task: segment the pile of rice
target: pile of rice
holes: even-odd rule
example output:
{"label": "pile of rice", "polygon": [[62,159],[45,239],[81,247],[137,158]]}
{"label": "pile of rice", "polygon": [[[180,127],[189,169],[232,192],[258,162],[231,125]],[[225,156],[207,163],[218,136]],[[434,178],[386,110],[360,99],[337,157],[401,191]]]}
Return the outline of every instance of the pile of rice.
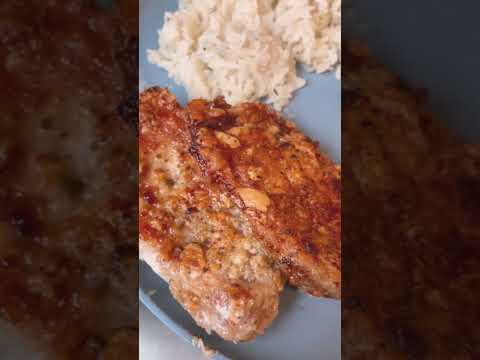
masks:
{"label": "pile of rice", "polygon": [[149,61],[166,69],[171,77],[186,87],[190,98],[205,98],[210,100],[221,95],[231,104],[262,99],[280,110],[287,104],[295,91],[305,85],[305,80],[296,75],[296,62],[304,63],[308,70],[320,73],[336,69],[339,75],[341,47],[341,0],[182,0],[178,11],[174,13],[166,13],[164,26],[159,32],[159,49],[147,51]]}

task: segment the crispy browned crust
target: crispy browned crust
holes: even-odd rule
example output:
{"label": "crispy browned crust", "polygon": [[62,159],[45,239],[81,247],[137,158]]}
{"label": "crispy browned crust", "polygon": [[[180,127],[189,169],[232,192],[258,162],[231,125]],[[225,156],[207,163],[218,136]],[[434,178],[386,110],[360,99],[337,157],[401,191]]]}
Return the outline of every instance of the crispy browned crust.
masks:
{"label": "crispy browned crust", "polygon": [[283,281],[279,273],[264,254],[245,217],[219,188],[200,172],[200,168],[188,152],[191,144],[186,115],[169,91],[153,87],[140,95],[140,161],[139,165],[140,179],[139,189],[140,217],[140,256],[167,281],[174,296],[199,324],[209,332],[214,331],[225,339],[235,341],[249,340],[262,333],[277,315],[279,294],[283,287]]}
{"label": "crispy browned crust", "polygon": [[228,193],[252,224],[265,249],[278,265],[291,284],[313,295],[340,298],[340,270],[340,169],[318,150],[318,146],[300,132],[291,121],[286,121],[276,112],[261,104],[247,103],[231,107],[218,98],[214,103],[198,100],[192,101],[187,108],[191,123],[194,142],[191,151],[204,171]]}
{"label": "crispy browned crust", "polygon": [[343,94],[342,131],[343,209],[342,248],[346,261],[343,268],[344,294],[342,313],[342,358],[347,359],[475,359],[480,356],[479,333],[475,329],[480,315],[474,294],[479,292],[478,278],[480,233],[478,218],[480,211],[480,149],[476,146],[465,146],[426,112],[420,94],[406,88],[399,79],[373,60],[363,47],[356,44],[344,47],[342,56],[344,72],[342,79]]}

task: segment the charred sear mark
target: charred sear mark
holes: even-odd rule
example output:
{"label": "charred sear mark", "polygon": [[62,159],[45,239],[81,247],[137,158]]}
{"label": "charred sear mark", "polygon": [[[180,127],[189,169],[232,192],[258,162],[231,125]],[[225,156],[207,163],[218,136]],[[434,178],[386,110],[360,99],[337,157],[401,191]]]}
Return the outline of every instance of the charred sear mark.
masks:
{"label": "charred sear mark", "polygon": [[203,158],[200,153],[200,149],[198,143],[197,144],[194,140],[192,143],[192,144],[189,149],[189,153],[195,160],[199,165],[203,172],[204,171],[205,172],[207,168],[208,164],[207,163]]}
{"label": "charred sear mark", "polygon": [[201,121],[195,125],[198,128],[206,128],[218,131],[225,131],[235,126],[235,119],[230,116],[226,115],[221,117],[215,118],[210,118],[206,120]]}

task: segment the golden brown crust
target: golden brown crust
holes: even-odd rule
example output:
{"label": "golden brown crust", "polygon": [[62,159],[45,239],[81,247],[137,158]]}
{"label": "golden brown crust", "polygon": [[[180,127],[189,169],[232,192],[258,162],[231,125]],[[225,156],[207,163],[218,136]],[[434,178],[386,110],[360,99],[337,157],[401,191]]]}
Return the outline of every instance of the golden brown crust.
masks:
{"label": "golden brown crust", "polygon": [[205,177],[188,151],[191,144],[186,115],[169,92],[157,87],[142,92],[140,99],[140,182],[139,186],[140,218],[140,255],[167,281],[174,296],[185,309],[190,313],[197,323],[209,332],[214,331],[225,339],[235,341],[249,340],[262,333],[277,315],[279,294],[283,287],[283,281],[279,273],[264,254],[245,217],[209,178]]}
{"label": "golden brown crust", "polygon": [[285,120],[276,112],[261,104],[246,103],[231,108],[219,98],[214,103],[198,100],[192,101],[187,108],[190,118],[194,142],[191,151],[205,172],[229,193],[235,203],[245,213],[269,255],[275,260],[290,283],[315,296],[340,297],[340,169],[318,150],[318,146],[298,131],[293,123]]}

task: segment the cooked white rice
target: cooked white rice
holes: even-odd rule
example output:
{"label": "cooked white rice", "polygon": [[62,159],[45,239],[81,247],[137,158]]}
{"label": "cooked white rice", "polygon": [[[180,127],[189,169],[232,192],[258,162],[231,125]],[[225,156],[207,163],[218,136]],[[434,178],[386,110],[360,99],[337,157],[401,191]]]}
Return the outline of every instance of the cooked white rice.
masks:
{"label": "cooked white rice", "polygon": [[305,80],[296,75],[296,62],[303,62],[310,71],[322,72],[333,69],[340,64],[340,8],[342,0],[182,0],[179,11],[172,13],[166,13],[164,26],[159,32],[159,49],[147,51],[149,61],[166,69],[171,77],[177,82],[185,86],[190,97],[211,99],[223,95],[229,103],[236,104],[240,102],[263,99],[279,110],[289,102],[294,91],[305,85]]}

